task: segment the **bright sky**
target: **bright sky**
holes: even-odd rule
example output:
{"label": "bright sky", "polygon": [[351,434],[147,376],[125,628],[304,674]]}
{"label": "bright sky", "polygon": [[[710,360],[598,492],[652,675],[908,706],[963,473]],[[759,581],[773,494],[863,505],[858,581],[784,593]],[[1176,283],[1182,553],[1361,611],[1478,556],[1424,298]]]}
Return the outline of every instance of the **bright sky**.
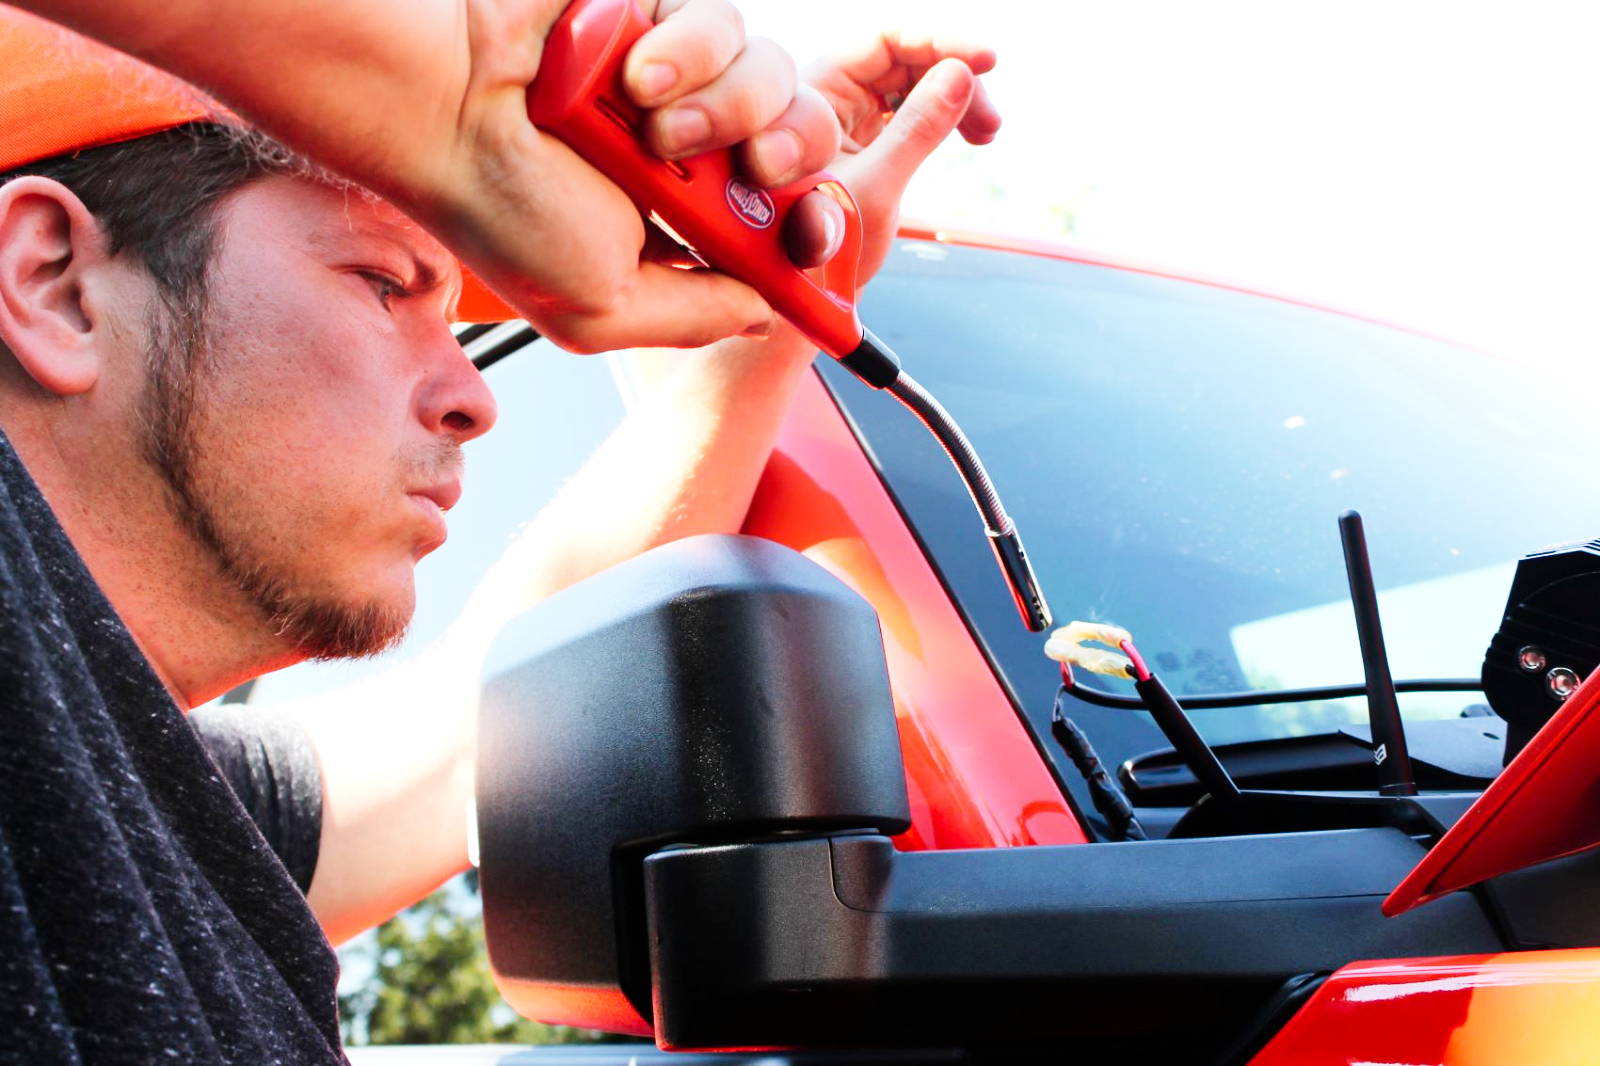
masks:
{"label": "bright sky", "polygon": [[944,224],[1053,237],[1164,265],[1242,280],[1431,329],[1513,355],[1546,353],[1599,363],[1600,166],[1594,112],[1600,105],[1600,65],[1595,62],[1597,10],[1583,3],[1358,2],[1186,3],[905,0],[738,0],[752,32],[775,38],[803,61],[886,27],[941,28],[997,48],[1001,64],[987,81],[1008,122],[994,146],[972,151],[953,139],[928,166],[909,195],[908,212]]}

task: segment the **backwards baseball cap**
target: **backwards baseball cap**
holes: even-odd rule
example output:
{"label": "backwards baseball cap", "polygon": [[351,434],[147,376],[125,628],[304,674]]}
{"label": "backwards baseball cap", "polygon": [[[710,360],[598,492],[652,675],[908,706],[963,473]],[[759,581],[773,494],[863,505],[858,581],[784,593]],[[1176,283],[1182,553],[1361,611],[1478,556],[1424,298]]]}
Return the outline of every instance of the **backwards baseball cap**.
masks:
{"label": "backwards baseball cap", "polygon": [[[33,15],[0,2],[0,175],[34,162],[73,152],[143,137],[192,122],[205,121],[244,126],[242,119],[202,91],[141,61]],[[464,322],[499,322],[519,317],[463,266],[463,287],[457,315]]]}

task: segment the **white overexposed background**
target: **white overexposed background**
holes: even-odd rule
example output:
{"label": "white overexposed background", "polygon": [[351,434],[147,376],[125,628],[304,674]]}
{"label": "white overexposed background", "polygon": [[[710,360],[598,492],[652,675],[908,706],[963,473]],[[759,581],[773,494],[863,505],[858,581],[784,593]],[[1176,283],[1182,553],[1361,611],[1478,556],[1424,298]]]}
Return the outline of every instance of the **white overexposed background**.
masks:
{"label": "white overexposed background", "polygon": [[1594,357],[1600,350],[1600,149],[1599,7],[1589,3],[1355,2],[1023,2],[1019,0],[742,0],[750,32],[776,38],[804,62],[885,26],[932,27],[997,48],[1000,65],[986,79],[1007,123],[996,143],[980,150],[951,144],[919,176],[907,200],[907,212],[949,225],[1050,237],[1208,275],[1220,275],[1349,307],[1505,352]]}

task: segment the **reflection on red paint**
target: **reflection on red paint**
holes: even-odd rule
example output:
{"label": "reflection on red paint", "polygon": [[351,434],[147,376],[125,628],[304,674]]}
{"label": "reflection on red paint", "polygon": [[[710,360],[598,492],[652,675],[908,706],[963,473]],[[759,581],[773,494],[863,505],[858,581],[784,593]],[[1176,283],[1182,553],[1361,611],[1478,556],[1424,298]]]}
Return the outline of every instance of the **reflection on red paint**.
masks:
{"label": "reflection on red paint", "polygon": [[1253,1060],[1250,1066],[1352,1066],[1381,1063],[1414,1066],[1587,1066],[1600,1060],[1600,948],[1479,956],[1363,962],[1338,970]]}
{"label": "reflection on red paint", "polygon": [[743,531],[789,545],[830,570],[871,602],[879,614],[895,700],[912,808],[912,828],[896,840],[905,849],[1080,843],[1087,839],[1012,706],[844,420],[817,378],[811,377],[798,395],[757,493]]}
{"label": "reflection on red paint", "polygon": [[620,990],[603,986],[565,985],[544,981],[526,981],[494,971],[494,979],[501,992],[522,1016],[535,1020],[602,1030],[607,1032],[646,1036],[653,1035],[653,1027],[634,1008]]}

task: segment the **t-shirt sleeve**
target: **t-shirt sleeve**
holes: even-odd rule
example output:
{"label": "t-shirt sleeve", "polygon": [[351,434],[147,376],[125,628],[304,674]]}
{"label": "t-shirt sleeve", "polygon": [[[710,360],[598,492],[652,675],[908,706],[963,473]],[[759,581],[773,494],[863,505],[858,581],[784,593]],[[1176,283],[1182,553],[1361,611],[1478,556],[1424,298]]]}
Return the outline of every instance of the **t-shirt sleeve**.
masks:
{"label": "t-shirt sleeve", "polygon": [[320,766],[308,735],[298,723],[284,715],[264,710],[224,706],[196,710],[187,717],[244,807],[302,892],[308,892],[319,854],[322,813],[322,786]]}

